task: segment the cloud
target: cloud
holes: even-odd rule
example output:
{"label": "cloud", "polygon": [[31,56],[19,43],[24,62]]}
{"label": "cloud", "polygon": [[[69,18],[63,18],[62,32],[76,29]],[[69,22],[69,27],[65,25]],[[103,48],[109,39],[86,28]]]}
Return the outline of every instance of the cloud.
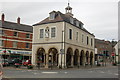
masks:
{"label": "cloud", "polygon": [[[117,9],[117,0],[88,0],[70,0],[70,5],[73,9],[73,13],[75,18],[79,19],[81,21],[85,24],[84,27],[89,31],[92,33],[94,33],[96,37],[108,39],[116,39],[117,41],[117,34],[118,23],[117,14],[118,14]],[[67,5],[67,1],[61,0],[57,1],[59,0],[39,0],[43,2],[36,2],[32,0],[34,2],[2,2],[2,9],[4,12],[6,16],[5,19],[11,21],[16,22],[16,19],[18,16],[21,17],[21,23],[32,25],[38,22],[39,22],[47,17],[48,17],[49,13],[50,12],[54,10],[58,11],[62,11],[60,12],[65,13],[65,8]]]}

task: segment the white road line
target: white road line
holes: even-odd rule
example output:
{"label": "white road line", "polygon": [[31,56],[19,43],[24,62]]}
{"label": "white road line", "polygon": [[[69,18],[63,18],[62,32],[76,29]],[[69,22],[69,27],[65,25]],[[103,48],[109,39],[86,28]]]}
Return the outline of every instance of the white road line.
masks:
{"label": "white road line", "polygon": [[39,73],[34,73],[35,75]]}
{"label": "white road line", "polygon": [[59,72],[43,72],[41,73],[53,74],[57,74]]}
{"label": "white road line", "polygon": [[27,71],[31,71],[33,70],[29,70]]}
{"label": "white road line", "polygon": [[90,71],[88,72],[92,72],[94,71]]}
{"label": "white road line", "polygon": [[20,71],[23,72],[27,72],[25,71]]}
{"label": "white road line", "polygon": [[69,72],[64,72],[66,74]]}
{"label": "white road line", "polygon": [[119,74],[114,74],[117,75]]}
{"label": "white road line", "polygon": [[102,71],[101,71],[100,73],[106,73]]}

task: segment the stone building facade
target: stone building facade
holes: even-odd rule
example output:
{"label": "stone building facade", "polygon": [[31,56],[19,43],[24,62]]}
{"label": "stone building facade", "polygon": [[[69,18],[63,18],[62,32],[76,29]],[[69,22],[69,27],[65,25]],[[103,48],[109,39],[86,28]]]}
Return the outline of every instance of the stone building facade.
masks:
{"label": "stone building facade", "polygon": [[42,21],[38,23],[33,25],[33,36],[32,53],[32,64],[36,65],[39,64],[44,67],[47,68],[48,68],[51,66],[61,67],[63,68],[68,67],[83,66],[86,64],[91,65],[89,64],[94,65],[94,35],[87,31],[83,26],[84,24],[80,21],[73,17],[72,10],[72,9],[69,5],[65,8],[66,12],[65,14],[64,14],[59,11],[53,11],[49,13],[49,17],[48,17]]}

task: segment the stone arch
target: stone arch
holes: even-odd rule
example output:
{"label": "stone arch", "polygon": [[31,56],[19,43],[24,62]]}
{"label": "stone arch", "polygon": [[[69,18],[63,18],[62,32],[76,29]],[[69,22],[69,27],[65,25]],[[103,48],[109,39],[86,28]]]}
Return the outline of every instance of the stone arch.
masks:
{"label": "stone arch", "polygon": [[84,50],[81,50],[80,55],[80,65],[83,65],[84,63]]}
{"label": "stone arch", "polygon": [[79,51],[77,48],[74,52],[74,66],[77,66],[78,64]]}
{"label": "stone arch", "polygon": [[48,62],[53,64],[53,66],[58,66],[58,50],[57,49],[53,47],[54,48],[50,48],[48,51],[48,59],[49,57]]}
{"label": "stone arch", "polygon": [[37,59],[36,57],[37,61],[37,65],[43,64],[44,63],[45,65],[45,49],[43,48],[38,48],[37,52],[36,56],[37,54]]}
{"label": "stone arch", "polygon": [[90,55],[90,65],[93,65],[93,52],[91,52]]}
{"label": "stone arch", "polygon": [[86,58],[86,64],[89,64],[89,53],[90,52],[86,51],[86,56],[85,54]]}
{"label": "stone arch", "polygon": [[70,46],[67,50],[66,59],[66,65],[67,67],[73,65],[71,64],[72,60],[73,50]]}

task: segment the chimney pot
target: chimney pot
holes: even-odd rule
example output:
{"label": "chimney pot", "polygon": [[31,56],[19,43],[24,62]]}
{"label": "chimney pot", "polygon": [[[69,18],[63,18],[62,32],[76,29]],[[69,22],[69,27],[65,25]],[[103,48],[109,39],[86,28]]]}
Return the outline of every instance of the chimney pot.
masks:
{"label": "chimney pot", "polygon": [[17,23],[20,24],[20,17],[17,18]]}
{"label": "chimney pot", "polygon": [[1,19],[3,23],[4,21],[5,16],[3,12]]}

